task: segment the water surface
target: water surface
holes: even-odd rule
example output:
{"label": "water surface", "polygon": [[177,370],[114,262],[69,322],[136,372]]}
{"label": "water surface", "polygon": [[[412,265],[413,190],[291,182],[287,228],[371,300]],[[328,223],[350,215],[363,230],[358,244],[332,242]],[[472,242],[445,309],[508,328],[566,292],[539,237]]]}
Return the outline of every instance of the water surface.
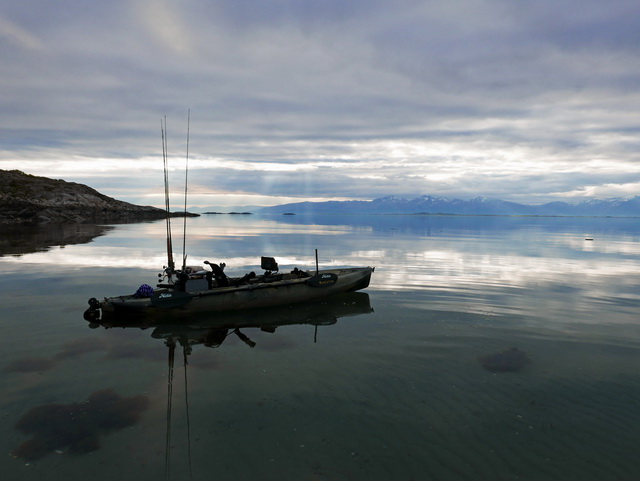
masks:
{"label": "water surface", "polygon": [[[70,226],[3,232],[0,264],[1,318],[5,341],[0,366],[1,441],[6,449],[1,468],[11,480],[66,479],[170,479],[495,480],[571,480],[636,479],[640,473],[636,433],[640,427],[640,331],[638,327],[640,271],[640,228],[637,219],[430,216],[272,217],[218,215],[189,220],[186,248],[189,264],[224,261],[231,275],[258,269],[261,254],[276,257],[282,269],[314,266],[316,248],[321,266],[375,265],[371,286],[360,296],[239,316],[203,316],[186,324],[91,326],[81,318],[88,298],[134,292],[141,283],[153,284],[165,260],[163,222],[100,227]],[[488,370],[481,360],[516,348],[528,360],[503,371]],[[48,420],[46,429],[24,429],[38,414]],[[182,244],[174,240],[177,259],[182,257]]]}

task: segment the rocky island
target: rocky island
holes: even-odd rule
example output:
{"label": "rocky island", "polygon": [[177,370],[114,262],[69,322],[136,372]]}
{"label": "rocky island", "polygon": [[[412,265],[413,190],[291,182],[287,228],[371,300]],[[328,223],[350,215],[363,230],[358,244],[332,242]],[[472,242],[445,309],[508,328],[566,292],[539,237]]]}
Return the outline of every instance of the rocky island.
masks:
{"label": "rocky island", "polygon": [[[27,174],[17,170],[0,170],[0,224],[47,223],[124,223],[160,219],[165,217],[165,210],[150,206],[139,206],[115,199],[102,194],[86,185]],[[171,214],[176,216],[185,214]]]}

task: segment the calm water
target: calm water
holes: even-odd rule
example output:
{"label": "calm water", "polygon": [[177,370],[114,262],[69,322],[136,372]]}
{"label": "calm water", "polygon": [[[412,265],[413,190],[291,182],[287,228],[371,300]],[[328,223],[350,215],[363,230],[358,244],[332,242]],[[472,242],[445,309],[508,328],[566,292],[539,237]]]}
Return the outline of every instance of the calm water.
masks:
{"label": "calm water", "polygon": [[[0,440],[5,450],[0,469],[9,480],[155,480],[166,478],[181,480],[634,480],[640,476],[638,433],[640,426],[640,223],[638,219],[374,216],[368,217],[212,216],[189,220],[187,250],[190,264],[226,261],[228,273],[239,275],[258,268],[260,255],[275,256],[283,269],[313,266],[317,247],[321,266],[370,265],[377,267],[366,294],[340,297],[327,302],[237,316],[196,318],[184,325],[91,328],[82,316],[88,298],[134,292],[141,283],[153,284],[165,258],[163,222],[112,226],[56,226],[37,230],[5,229],[1,237],[0,316],[4,337],[0,369]],[[170,368],[171,340],[176,340],[174,368]]]}

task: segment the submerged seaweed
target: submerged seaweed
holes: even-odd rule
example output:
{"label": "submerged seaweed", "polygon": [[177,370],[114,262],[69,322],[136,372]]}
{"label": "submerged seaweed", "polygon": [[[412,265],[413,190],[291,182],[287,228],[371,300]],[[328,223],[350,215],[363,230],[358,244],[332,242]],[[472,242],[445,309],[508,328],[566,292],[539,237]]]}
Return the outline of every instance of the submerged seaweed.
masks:
{"label": "submerged seaweed", "polygon": [[479,357],[478,360],[482,367],[492,372],[518,372],[531,362],[528,355],[524,352],[513,347],[504,351]]}
{"label": "submerged seaweed", "polygon": [[121,397],[110,388],[92,393],[85,402],[65,405],[59,404],[50,404],[32,408],[16,424],[17,429],[32,436],[13,451],[13,455],[29,461],[37,460],[54,451],[67,447],[69,453],[78,455],[94,451],[100,447],[99,436],[131,426],[138,421],[142,412],[148,408],[149,400],[146,396],[140,395],[128,398]]}
{"label": "submerged seaweed", "polygon": [[10,373],[19,373],[42,372],[48,371],[57,365],[58,361],[52,359],[36,357],[29,357],[16,360],[13,361],[3,368],[1,372]]}

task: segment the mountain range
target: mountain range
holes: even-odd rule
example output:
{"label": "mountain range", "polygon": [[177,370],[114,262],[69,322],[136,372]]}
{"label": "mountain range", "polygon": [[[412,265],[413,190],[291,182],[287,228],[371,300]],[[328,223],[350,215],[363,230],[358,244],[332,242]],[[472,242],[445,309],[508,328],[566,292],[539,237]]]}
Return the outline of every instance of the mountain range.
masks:
{"label": "mountain range", "polygon": [[[31,223],[129,222],[164,218],[166,211],[150,206],[138,206],[108,197],[85,185],[26,174],[17,170],[0,170],[0,224]],[[239,210],[270,214],[345,214],[350,215],[373,214],[487,215],[570,216],[595,216],[640,217],[640,196],[627,199],[590,200],[577,203],[555,202],[538,205],[530,205],[483,197],[478,197],[468,200],[452,199],[428,195],[410,199],[394,196],[381,197],[370,201],[347,201],[301,202],[261,208],[244,208]],[[182,212],[172,212],[171,216],[199,215]]]}
{"label": "mountain range", "polygon": [[554,202],[538,205],[523,204],[485,197],[477,197],[469,200],[451,199],[428,195],[425,195],[411,199],[394,196],[381,197],[370,201],[338,201],[294,203],[262,208],[259,213],[326,214],[406,214],[459,215],[518,215],[541,216],[640,216],[640,195],[627,199],[590,200],[576,203]]}

